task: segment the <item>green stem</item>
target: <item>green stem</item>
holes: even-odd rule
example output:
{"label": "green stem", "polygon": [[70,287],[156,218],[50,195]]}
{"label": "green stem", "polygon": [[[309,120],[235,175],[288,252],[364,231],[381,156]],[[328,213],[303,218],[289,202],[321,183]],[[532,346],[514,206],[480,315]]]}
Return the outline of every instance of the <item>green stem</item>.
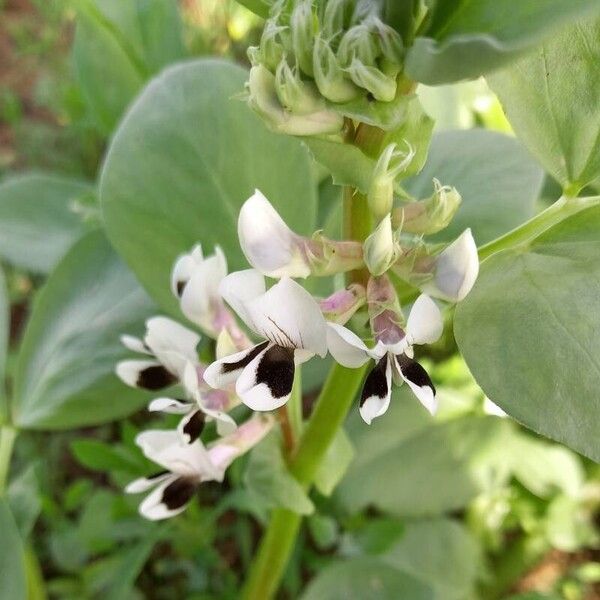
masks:
{"label": "green stem", "polygon": [[37,556],[29,544],[25,549],[25,563],[27,582],[27,600],[46,600],[47,598],[43,575]]}
{"label": "green stem", "polygon": [[534,239],[550,228],[568,217],[594,206],[600,205],[600,196],[581,198],[570,198],[563,196],[548,208],[541,212],[525,223],[502,236],[486,244],[479,249],[479,258],[483,260],[502,250],[526,243]]}
{"label": "green stem", "polygon": [[[310,420],[301,438],[297,453],[291,460],[290,471],[299,482],[308,490],[315,474],[345,417],[358,391],[366,367],[350,370],[335,363],[320,394]],[[242,594],[243,600],[267,600],[273,597],[277,590],[293,547],[302,520],[299,514],[283,509],[276,509],[273,513],[267,529],[263,537]]]}
{"label": "green stem", "polygon": [[17,434],[17,430],[11,426],[5,425],[0,428],[0,496],[4,495],[6,488],[11,457],[14,444]]}
{"label": "green stem", "polygon": [[[371,232],[372,224],[372,217],[368,205],[367,197],[350,187],[345,187],[343,197],[343,219],[344,239],[359,241],[363,242]],[[348,275],[350,282],[366,285],[368,280],[369,275],[366,269],[351,271]]]}
{"label": "green stem", "polygon": [[303,417],[302,394],[302,379],[301,366],[297,366],[295,370],[294,381],[291,396],[287,405],[289,421],[294,435],[295,440],[298,440],[302,431]]}

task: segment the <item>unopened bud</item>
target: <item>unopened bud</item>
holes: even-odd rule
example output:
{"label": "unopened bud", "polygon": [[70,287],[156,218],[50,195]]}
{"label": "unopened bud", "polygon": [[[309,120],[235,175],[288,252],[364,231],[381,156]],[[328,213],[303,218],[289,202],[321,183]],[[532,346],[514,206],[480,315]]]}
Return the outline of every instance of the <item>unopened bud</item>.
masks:
{"label": "unopened bud", "polygon": [[414,156],[414,150],[408,144],[405,152],[401,151],[396,143],[392,143],[385,148],[379,158],[372,175],[370,186],[368,193],[368,201],[370,210],[377,219],[381,219],[392,210],[394,195],[394,180],[408,168]]}
{"label": "unopened bud", "polygon": [[295,114],[306,115],[325,108],[322,100],[319,96],[316,89],[312,83],[302,81],[297,68],[291,68],[285,58],[279,63],[276,71],[275,82],[276,92],[283,107]]}
{"label": "unopened bud", "polygon": [[319,35],[315,41],[313,53],[313,75],[318,88],[323,97],[335,103],[342,103],[349,102],[360,94],[360,90],[348,79],[329,43]]}
{"label": "unopened bud", "polygon": [[290,48],[289,32],[288,28],[278,24],[273,18],[266,21],[260,41],[259,52],[254,54],[254,59],[261,63],[273,73],[284,56],[286,52],[286,48]]}
{"label": "unopened bud", "polygon": [[434,194],[427,199],[410,203],[394,210],[393,217],[394,225],[402,228],[403,232],[428,235],[436,233],[446,228],[454,217],[461,203],[461,196],[455,188],[448,186],[442,186],[438,180],[434,179]]}
{"label": "unopened bud", "polygon": [[328,38],[332,38],[347,28],[351,20],[353,5],[353,0],[329,0],[325,5],[322,22],[322,29],[324,33]]}
{"label": "unopened bud", "polygon": [[320,301],[319,306],[324,316],[328,321],[343,325],[366,303],[366,290],[361,284],[352,284],[346,288],[335,292],[330,296]]}
{"label": "unopened bud", "polygon": [[368,66],[359,60],[354,58],[347,70],[350,77],[356,85],[367,90],[377,100],[384,102],[391,102],[395,98],[397,90],[397,83],[395,78],[386,75],[376,67]]}
{"label": "unopened bud", "polygon": [[380,277],[370,277],[367,287],[367,302],[371,328],[377,341],[387,345],[400,347],[404,345],[406,335],[403,326],[405,321],[400,306],[396,292],[389,278],[384,275]]}
{"label": "unopened bud", "polygon": [[399,65],[403,62],[404,48],[402,38],[397,31],[379,19],[375,17],[372,21],[383,57],[392,64]]}
{"label": "unopened bud", "polygon": [[374,65],[379,55],[379,49],[375,37],[367,26],[361,23],[347,30],[340,43],[337,54],[340,63],[344,68],[348,68],[356,60],[361,63],[367,65]]}
{"label": "unopened bud", "polygon": [[295,57],[299,66],[304,73],[312,76],[313,72],[313,63],[312,59],[315,34],[315,18],[312,7],[312,0],[300,0],[292,12],[290,20],[292,44]]}
{"label": "unopened bud", "polygon": [[384,274],[392,265],[395,261],[398,255],[398,245],[392,229],[391,216],[389,212],[381,221],[375,230],[366,240],[364,244],[364,261],[370,273],[376,276]]}

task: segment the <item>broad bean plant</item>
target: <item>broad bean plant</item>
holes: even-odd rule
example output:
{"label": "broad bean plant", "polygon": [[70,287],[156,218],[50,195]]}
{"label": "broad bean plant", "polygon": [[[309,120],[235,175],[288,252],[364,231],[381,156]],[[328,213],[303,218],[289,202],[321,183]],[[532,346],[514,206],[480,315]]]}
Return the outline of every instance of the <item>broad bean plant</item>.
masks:
{"label": "broad bean plant", "polygon": [[[165,68],[154,61],[161,51],[116,39],[115,52],[150,80],[139,82],[125,102],[97,87],[90,98],[111,134],[96,185],[75,190],[100,197],[69,239],[47,253],[49,276],[34,305],[1,413],[0,484],[4,487],[14,440],[20,430],[54,430],[93,425],[125,417],[145,405],[151,415],[130,438],[142,452],[118,479],[126,500],[147,521],[191,519],[197,537],[204,536],[196,499],[219,484],[233,507],[257,516],[260,528],[237,587],[237,597],[260,600],[275,597],[281,587],[303,598],[500,598],[518,575],[509,561],[490,559],[496,578],[473,571],[465,585],[451,567],[479,561],[467,541],[443,575],[426,563],[444,555],[443,538],[457,524],[442,515],[459,510],[491,555],[502,546],[492,532],[508,510],[536,543],[508,551],[527,565],[563,538],[520,514],[514,498],[559,498],[584,525],[569,550],[595,541],[591,519],[598,502],[597,488],[586,486],[584,471],[600,459],[600,261],[600,14],[597,3],[581,0],[514,3],[510,10],[488,0],[459,3],[428,0],[244,0],[241,4],[261,18],[256,44],[247,48],[247,69],[221,57],[180,61]],[[441,132],[429,100],[438,86],[483,76],[505,111],[497,117],[516,138],[484,128]],[[341,558],[306,581],[288,581],[307,527]],[[376,515],[371,535],[338,536],[339,527],[352,531],[369,506]],[[2,500],[0,518],[21,545],[9,503]],[[81,27],[91,27],[101,8],[85,1]],[[81,67],[93,56],[79,37]],[[331,504],[344,506],[345,517],[326,516]],[[3,557],[0,567],[17,572],[22,568]]]}

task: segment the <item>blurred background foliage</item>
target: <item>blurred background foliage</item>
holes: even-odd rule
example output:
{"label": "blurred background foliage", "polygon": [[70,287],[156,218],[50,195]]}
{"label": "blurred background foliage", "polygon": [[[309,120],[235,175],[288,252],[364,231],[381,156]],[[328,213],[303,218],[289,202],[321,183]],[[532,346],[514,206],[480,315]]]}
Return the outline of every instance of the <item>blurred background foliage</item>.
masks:
{"label": "blurred background foliage", "polygon": [[[73,411],[80,394],[98,384],[95,378],[81,383],[70,398],[56,395],[61,372],[40,375],[53,352],[67,352],[70,336],[54,337],[39,351],[40,322],[71,321],[81,308],[65,305],[61,295],[81,275],[66,252],[91,253],[95,270],[117,285],[137,285],[114,266],[103,241],[89,233],[101,224],[95,181],[109,140],[128,105],[154,75],[173,62],[201,56],[221,56],[246,65],[245,51],[260,35],[261,20],[232,0],[82,0],[76,1],[0,0],[0,252],[10,309],[7,396],[29,385],[66,409],[74,426],[105,422],[101,425],[50,433],[32,429],[54,429],[58,426],[38,411],[33,428],[20,434],[5,496],[0,502],[3,537],[23,545],[24,564],[19,567],[2,558],[0,569],[24,570],[29,598],[192,599],[235,598],[271,506],[301,502],[285,485],[268,453],[250,456],[234,464],[224,485],[203,485],[198,501],[183,515],[167,523],[149,523],[137,516],[137,500],[122,495],[123,484],[151,468],[133,443],[137,432],[154,424],[144,409],[115,422],[143,405],[146,399],[122,387],[100,388],[107,402],[103,409],[83,416]],[[599,543],[600,467],[567,448],[534,435],[503,415],[484,397],[459,356],[450,329],[426,359],[442,401],[438,416],[433,420],[400,390],[387,416],[366,428],[354,411],[335,459],[341,481],[333,493],[326,484],[311,496],[314,507],[286,575],[282,598],[334,598],[341,577],[355,597],[394,598],[392,591],[425,580],[438,600],[493,600],[497,598],[591,600],[600,598],[600,558]],[[439,132],[480,128],[511,135],[499,102],[482,80],[459,84],[420,88],[419,93]],[[314,182],[320,186],[319,221],[334,228],[336,191],[314,166]],[[527,186],[523,200],[541,208],[561,195],[558,187],[549,177]],[[316,367],[305,375],[305,407],[308,412],[325,369]],[[462,182],[451,161],[441,161],[450,183],[466,195],[473,180]],[[32,303],[50,272],[53,283],[42,290],[56,304],[44,311]],[[141,293],[136,299],[137,322],[152,311],[152,303]],[[460,133],[443,133],[437,144],[461,145]],[[124,318],[112,321],[113,334],[136,324]],[[77,364],[82,371],[96,359],[92,353]],[[382,587],[360,588],[375,577]],[[98,298],[98,311],[111,300]],[[21,350],[23,331],[33,315]],[[111,354],[103,358],[111,364],[117,359]]]}

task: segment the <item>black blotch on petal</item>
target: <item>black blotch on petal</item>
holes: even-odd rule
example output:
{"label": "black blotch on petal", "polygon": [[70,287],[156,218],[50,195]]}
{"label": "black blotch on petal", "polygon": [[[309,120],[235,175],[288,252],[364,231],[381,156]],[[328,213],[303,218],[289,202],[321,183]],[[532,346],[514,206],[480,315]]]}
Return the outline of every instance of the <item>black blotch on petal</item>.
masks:
{"label": "black blotch on petal", "polygon": [[205,416],[202,411],[198,410],[193,413],[189,418],[183,428],[183,433],[189,437],[188,443],[192,443],[199,438],[204,428],[205,424]]}
{"label": "black blotch on petal", "polygon": [[384,399],[387,395],[389,390],[386,375],[386,370],[388,359],[387,353],[375,366],[371,371],[367,377],[361,395],[360,406],[362,406],[367,399],[373,396]]}
{"label": "black blotch on petal", "polygon": [[176,288],[177,294],[180,298],[182,294],[187,283],[187,281],[178,280],[176,283]]}
{"label": "black blotch on petal", "polygon": [[403,354],[397,357],[398,364],[404,376],[411,382],[420,387],[430,387],[434,395],[437,393],[434,385],[425,369],[416,361]]}
{"label": "black blotch on petal", "polygon": [[270,343],[266,341],[259,344],[250,350],[247,355],[240,359],[239,361],[231,363],[223,363],[221,366],[222,373],[229,373],[245,367]]}
{"label": "black blotch on petal", "polygon": [[292,389],[295,369],[294,358],[294,350],[290,348],[274,345],[265,352],[258,365],[256,376],[256,384],[262,383],[266,384],[274,398],[281,398],[290,394]]}
{"label": "black blotch on petal", "polygon": [[176,510],[187,504],[195,493],[197,486],[197,481],[182,477],[177,479],[167,486],[163,492],[162,502],[170,510]]}
{"label": "black blotch on petal", "polygon": [[153,391],[162,389],[171,385],[178,379],[161,365],[155,365],[140,371],[136,382],[136,386]]}

